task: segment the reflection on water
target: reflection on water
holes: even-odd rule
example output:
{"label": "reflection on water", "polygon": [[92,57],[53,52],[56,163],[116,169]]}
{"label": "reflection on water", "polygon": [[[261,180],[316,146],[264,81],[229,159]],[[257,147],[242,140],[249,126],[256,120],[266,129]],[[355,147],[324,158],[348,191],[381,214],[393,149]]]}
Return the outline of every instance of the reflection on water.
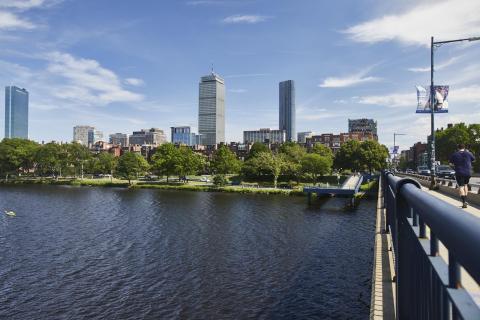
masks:
{"label": "reflection on water", "polygon": [[306,207],[306,198],[276,196],[124,189],[22,186],[0,188],[0,210],[9,209],[17,212],[17,217],[0,216],[0,318],[15,319],[66,318],[111,319],[247,319],[318,319],[335,318],[366,319],[369,311],[372,252],[374,235],[374,202],[363,201],[356,211],[345,211],[343,199],[330,199],[321,206]]}

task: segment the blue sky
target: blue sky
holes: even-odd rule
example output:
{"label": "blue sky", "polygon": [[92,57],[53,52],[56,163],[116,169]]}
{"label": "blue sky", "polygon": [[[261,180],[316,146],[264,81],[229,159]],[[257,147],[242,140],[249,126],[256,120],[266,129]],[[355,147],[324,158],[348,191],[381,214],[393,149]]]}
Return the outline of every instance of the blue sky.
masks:
{"label": "blue sky", "polygon": [[[415,86],[429,83],[429,38],[432,34],[439,40],[480,35],[480,0],[412,1],[353,0],[349,1],[229,0],[122,1],[106,0],[0,0],[0,84],[14,84],[30,91],[30,137],[36,141],[71,140],[73,126],[81,124],[94,125],[105,133],[130,132],[139,128],[159,127],[168,132],[170,126],[187,125],[197,128],[198,84],[200,76],[208,74],[213,63],[215,71],[226,79],[226,135],[228,141],[241,141],[243,130],[278,126],[278,81],[293,79],[296,83],[297,131],[313,131],[317,133],[346,132],[348,118],[368,117],[378,119],[380,141],[388,145],[393,144],[393,132],[407,133],[397,140],[403,149],[418,141],[424,141],[429,131],[429,116],[415,114],[416,97]],[[436,84],[450,84],[450,113],[436,116],[438,127],[454,122],[480,123],[480,41],[442,46],[436,53]],[[4,126],[2,115],[0,125]]]}

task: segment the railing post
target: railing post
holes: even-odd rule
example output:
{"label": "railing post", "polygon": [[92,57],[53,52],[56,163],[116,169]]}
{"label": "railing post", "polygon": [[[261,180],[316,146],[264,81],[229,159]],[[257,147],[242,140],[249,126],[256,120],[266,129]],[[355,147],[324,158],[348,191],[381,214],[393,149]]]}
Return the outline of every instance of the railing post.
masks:
{"label": "railing post", "polygon": [[430,255],[433,256],[438,256],[438,239],[435,234],[431,229],[430,232]]}

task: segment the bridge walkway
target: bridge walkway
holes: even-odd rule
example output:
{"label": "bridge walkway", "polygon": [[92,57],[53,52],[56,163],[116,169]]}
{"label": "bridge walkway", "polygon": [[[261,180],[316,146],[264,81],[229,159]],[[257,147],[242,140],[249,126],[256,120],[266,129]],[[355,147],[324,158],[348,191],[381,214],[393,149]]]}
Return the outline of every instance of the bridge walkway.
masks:
{"label": "bridge walkway", "polygon": [[359,179],[360,181],[360,176],[358,175],[353,175],[349,177],[348,177],[346,181],[345,181],[341,187],[341,189],[355,189],[356,185],[357,186]]}

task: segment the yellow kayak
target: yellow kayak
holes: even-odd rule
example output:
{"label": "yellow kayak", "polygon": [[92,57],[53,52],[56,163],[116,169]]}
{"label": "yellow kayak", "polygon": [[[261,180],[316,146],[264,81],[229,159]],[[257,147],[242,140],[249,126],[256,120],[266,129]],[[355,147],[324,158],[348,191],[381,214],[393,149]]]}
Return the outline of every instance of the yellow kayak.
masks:
{"label": "yellow kayak", "polygon": [[12,211],[5,211],[7,210],[4,211],[6,215],[11,216],[16,216],[16,213]]}

